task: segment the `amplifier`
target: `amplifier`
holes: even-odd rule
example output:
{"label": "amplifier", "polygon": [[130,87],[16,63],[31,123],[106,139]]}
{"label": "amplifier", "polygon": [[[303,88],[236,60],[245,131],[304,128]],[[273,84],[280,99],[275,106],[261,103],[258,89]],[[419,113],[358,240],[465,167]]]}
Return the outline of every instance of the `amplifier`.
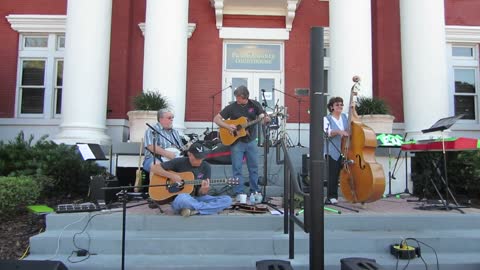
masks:
{"label": "amplifier", "polygon": [[119,182],[116,176],[108,175],[97,175],[91,177],[89,189],[90,189],[89,196],[90,201],[99,203],[99,201],[103,201],[107,204],[116,201],[116,193],[120,191],[115,189],[109,190],[105,190],[101,188],[108,187],[119,187]]}

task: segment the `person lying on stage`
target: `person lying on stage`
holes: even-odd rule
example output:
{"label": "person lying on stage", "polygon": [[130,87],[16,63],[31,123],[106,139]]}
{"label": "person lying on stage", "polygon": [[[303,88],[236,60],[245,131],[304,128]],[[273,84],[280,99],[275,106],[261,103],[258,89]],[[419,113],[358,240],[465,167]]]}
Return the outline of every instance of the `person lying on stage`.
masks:
{"label": "person lying on stage", "polygon": [[[145,157],[143,164],[143,168],[146,172],[150,172],[150,168],[154,160],[154,152],[157,159],[155,163],[158,163],[176,158],[180,154],[180,149],[184,148],[180,133],[177,130],[173,129],[173,124],[174,114],[168,109],[160,109],[157,113],[157,117],[158,123],[153,126],[158,133],[157,135],[150,127],[145,131],[144,140],[144,147],[146,148]],[[156,138],[156,142],[154,142],[155,136]]]}
{"label": "person lying on stage", "polygon": [[185,217],[198,214],[203,215],[216,214],[225,209],[231,206],[232,200],[229,196],[212,196],[207,194],[209,190],[211,171],[211,167],[204,159],[207,153],[207,149],[200,143],[196,142],[191,145],[187,151],[187,157],[176,158],[166,162],[154,164],[150,168],[152,173],[169,179],[176,182],[182,182],[181,176],[175,173],[192,172],[195,179],[203,179],[200,186],[196,186],[193,190],[193,195],[183,193],[177,195],[171,205],[175,213],[180,214]]}

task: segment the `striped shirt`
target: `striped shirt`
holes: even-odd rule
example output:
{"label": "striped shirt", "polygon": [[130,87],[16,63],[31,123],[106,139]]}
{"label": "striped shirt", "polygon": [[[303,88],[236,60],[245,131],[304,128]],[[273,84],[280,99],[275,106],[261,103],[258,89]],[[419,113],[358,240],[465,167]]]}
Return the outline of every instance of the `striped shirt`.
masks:
{"label": "striped shirt", "polygon": [[[171,130],[167,130],[162,127],[160,123],[157,123],[154,127],[161,135],[154,134],[154,132],[149,128],[145,131],[144,140],[144,146],[146,150],[148,145],[154,145],[154,139],[156,139],[156,143],[155,146],[158,146],[164,149],[169,148],[176,148],[181,149],[184,145],[182,141],[180,133],[176,130],[172,129]],[[153,158],[153,154],[147,150],[145,152],[145,160]]]}

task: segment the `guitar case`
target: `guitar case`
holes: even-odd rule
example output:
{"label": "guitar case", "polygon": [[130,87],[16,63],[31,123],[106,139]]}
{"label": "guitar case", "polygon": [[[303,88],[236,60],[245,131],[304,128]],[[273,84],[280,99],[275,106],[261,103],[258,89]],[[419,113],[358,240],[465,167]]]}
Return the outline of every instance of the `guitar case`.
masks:
{"label": "guitar case", "polygon": [[231,164],[231,155],[230,146],[226,146],[221,143],[218,143],[210,148],[212,149],[210,150],[205,159],[208,163],[212,164],[216,164],[225,165]]}

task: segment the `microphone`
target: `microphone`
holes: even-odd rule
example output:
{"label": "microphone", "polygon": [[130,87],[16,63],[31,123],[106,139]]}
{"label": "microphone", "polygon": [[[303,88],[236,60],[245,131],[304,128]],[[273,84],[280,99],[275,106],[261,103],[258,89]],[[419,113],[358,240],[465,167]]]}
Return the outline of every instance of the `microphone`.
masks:
{"label": "microphone", "polygon": [[265,90],[266,89],[261,89],[261,93],[262,91],[264,94]]}
{"label": "microphone", "polygon": [[153,130],[153,132],[158,133],[156,134],[160,134],[157,130],[148,123],[145,124],[149,127],[149,128]]}
{"label": "microphone", "polygon": [[360,82],[361,79],[360,76],[356,75],[354,77],[353,75],[352,81],[356,83],[359,82]]}

